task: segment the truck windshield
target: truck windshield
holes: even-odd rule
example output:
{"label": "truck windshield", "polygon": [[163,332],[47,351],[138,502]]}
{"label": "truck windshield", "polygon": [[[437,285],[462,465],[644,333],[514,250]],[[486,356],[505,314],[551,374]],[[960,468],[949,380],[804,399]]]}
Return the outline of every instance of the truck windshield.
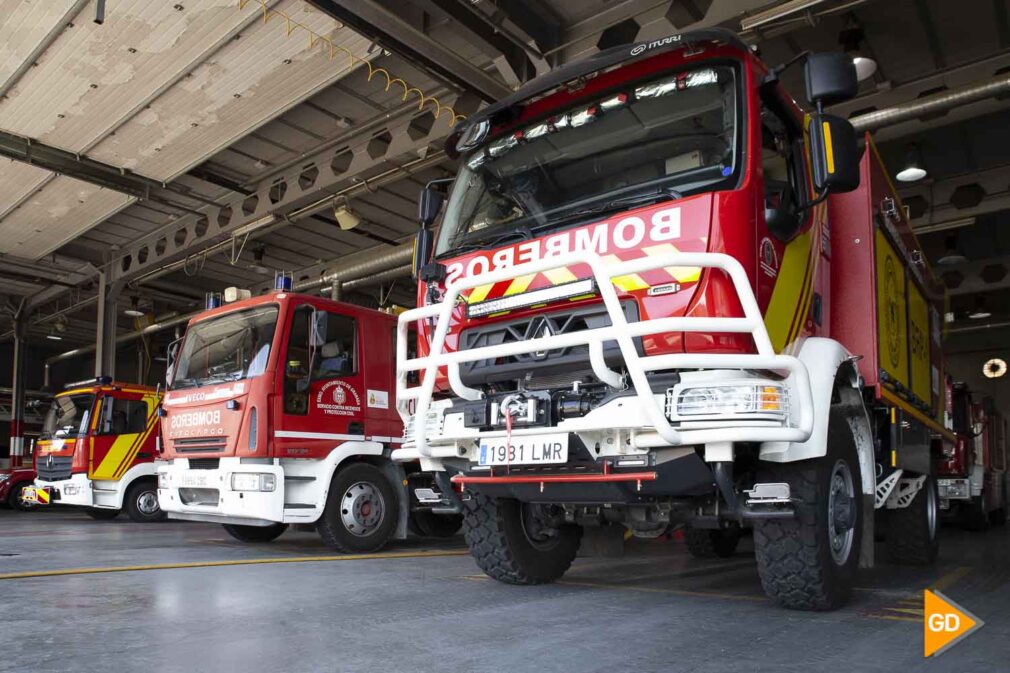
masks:
{"label": "truck windshield", "polygon": [[40,437],[44,440],[81,437],[87,433],[89,417],[95,397],[92,393],[80,393],[82,394],[62,395],[55,397],[44,421]]}
{"label": "truck windshield", "polygon": [[725,65],[677,72],[624,85],[609,93],[504,134],[470,152],[463,159],[439,233],[435,255],[446,256],[505,243],[603,217],[606,213],[679,197],[689,193],[735,186],[740,142],[735,68]]}
{"label": "truck windshield", "polygon": [[174,390],[239,380],[260,375],[265,371],[278,316],[278,308],[275,304],[225,314],[215,318],[199,322],[187,329],[179,354],[177,367],[170,388]]}

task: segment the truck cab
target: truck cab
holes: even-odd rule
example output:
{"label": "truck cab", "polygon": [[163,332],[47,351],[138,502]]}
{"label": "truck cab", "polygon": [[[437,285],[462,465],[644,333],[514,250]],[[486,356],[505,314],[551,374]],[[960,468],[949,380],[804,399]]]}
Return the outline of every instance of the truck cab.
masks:
{"label": "truck cab", "polygon": [[222,523],[231,535],[246,542],[276,539],[290,524],[314,526],[329,546],[346,552],[378,549],[393,537],[405,537],[411,503],[405,484],[416,479],[416,466],[399,466],[389,460],[390,453],[402,440],[402,424],[394,406],[394,351],[395,315],[316,297],[281,291],[242,300],[204,312],[190,322],[177,352],[163,406],[164,462],[159,471],[159,501],[170,518]]}
{"label": "truck cab", "polygon": [[[698,555],[731,553],[743,527],[753,527],[759,569],[767,594],[789,609],[833,609],[847,601],[858,565],[872,565],[876,512],[892,528],[895,560],[929,563],[936,554],[935,483],[930,480],[930,433],[941,432],[930,374],[939,371],[937,331],[928,327],[937,302],[925,272],[912,271],[914,235],[870,141],[861,149],[851,124],[823,110],[856,94],[855,70],[845,54],[814,54],[771,68],[734,33],[711,28],[613,48],[550,72],[461,122],[445,147],[461,164],[446,198],[433,183],[422,192],[414,269],[419,281],[417,308],[400,315],[397,396],[405,426],[405,443],[394,456],[446,474],[463,490],[471,553],[489,576],[514,585],[553,581],[567,570],[584,536],[656,536],[683,525]],[[801,59],[805,70],[808,110],[801,109],[778,76]],[[886,381],[864,362],[878,363],[882,337],[901,362]],[[417,357],[409,355],[407,329],[418,324]],[[799,558],[806,539],[819,541],[816,554]],[[914,311],[903,292],[918,287]],[[906,353],[914,327],[916,350]]]}
{"label": "truck cab", "polygon": [[159,431],[157,411],[161,395],[156,389],[135,384],[115,382],[109,377],[99,377],[92,380],[73,383],[54,397],[35,448],[35,484],[24,494],[28,500],[40,504],[56,504],[82,507],[94,519],[112,519],[125,509],[131,519],[140,522],[156,521],[165,517],[158,506],[156,491],[156,462]]}

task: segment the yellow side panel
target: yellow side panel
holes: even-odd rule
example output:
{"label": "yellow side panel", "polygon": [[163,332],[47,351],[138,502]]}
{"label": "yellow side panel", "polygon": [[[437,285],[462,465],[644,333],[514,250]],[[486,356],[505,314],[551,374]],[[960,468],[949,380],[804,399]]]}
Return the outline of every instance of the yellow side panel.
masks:
{"label": "yellow side panel", "polygon": [[931,383],[929,313],[928,306],[923,296],[914,283],[909,283],[908,290],[908,318],[911,388],[913,393],[921,400],[927,403],[931,403]]}
{"label": "yellow side panel", "polygon": [[907,322],[906,289],[905,271],[898,255],[882,231],[878,229],[875,234],[876,238],[876,271],[877,279],[879,362],[880,368],[888,373],[890,377],[905,386],[909,387],[909,378]]}

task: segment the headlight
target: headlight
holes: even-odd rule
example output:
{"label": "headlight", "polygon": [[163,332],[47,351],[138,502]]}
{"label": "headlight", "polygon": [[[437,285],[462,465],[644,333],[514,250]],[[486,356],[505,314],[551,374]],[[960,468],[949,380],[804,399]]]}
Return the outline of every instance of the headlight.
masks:
{"label": "headlight", "polygon": [[79,486],[71,484],[67,484],[62,487],[63,494],[70,496],[76,496],[79,491]]}
{"label": "headlight", "polygon": [[258,491],[271,492],[275,490],[276,486],[276,480],[275,475],[267,473],[232,473],[231,478],[231,489],[234,491]]}
{"label": "headlight", "polygon": [[[676,402],[676,413],[677,417],[733,415],[749,414],[782,417],[787,415],[789,408],[788,392],[782,385],[756,384],[728,385],[685,388],[680,390]],[[673,388],[667,392],[667,413],[671,416]]]}
{"label": "headlight", "polygon": [[169,479],[168,474],[163,472],[158,472],[158,489],[165,489],[169,488]]}

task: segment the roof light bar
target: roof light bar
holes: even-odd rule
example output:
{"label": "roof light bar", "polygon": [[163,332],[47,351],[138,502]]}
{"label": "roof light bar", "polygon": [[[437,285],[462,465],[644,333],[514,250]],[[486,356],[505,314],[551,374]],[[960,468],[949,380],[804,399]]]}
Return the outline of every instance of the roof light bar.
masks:
{"label": "roof light bar", "polygon": [[596,294],[596,289],[594,279],[585,279],[514,295],[488,300],[473,304],[467,305],[467,317],[471,319],[497,313],[544,304],[561,299]]}

